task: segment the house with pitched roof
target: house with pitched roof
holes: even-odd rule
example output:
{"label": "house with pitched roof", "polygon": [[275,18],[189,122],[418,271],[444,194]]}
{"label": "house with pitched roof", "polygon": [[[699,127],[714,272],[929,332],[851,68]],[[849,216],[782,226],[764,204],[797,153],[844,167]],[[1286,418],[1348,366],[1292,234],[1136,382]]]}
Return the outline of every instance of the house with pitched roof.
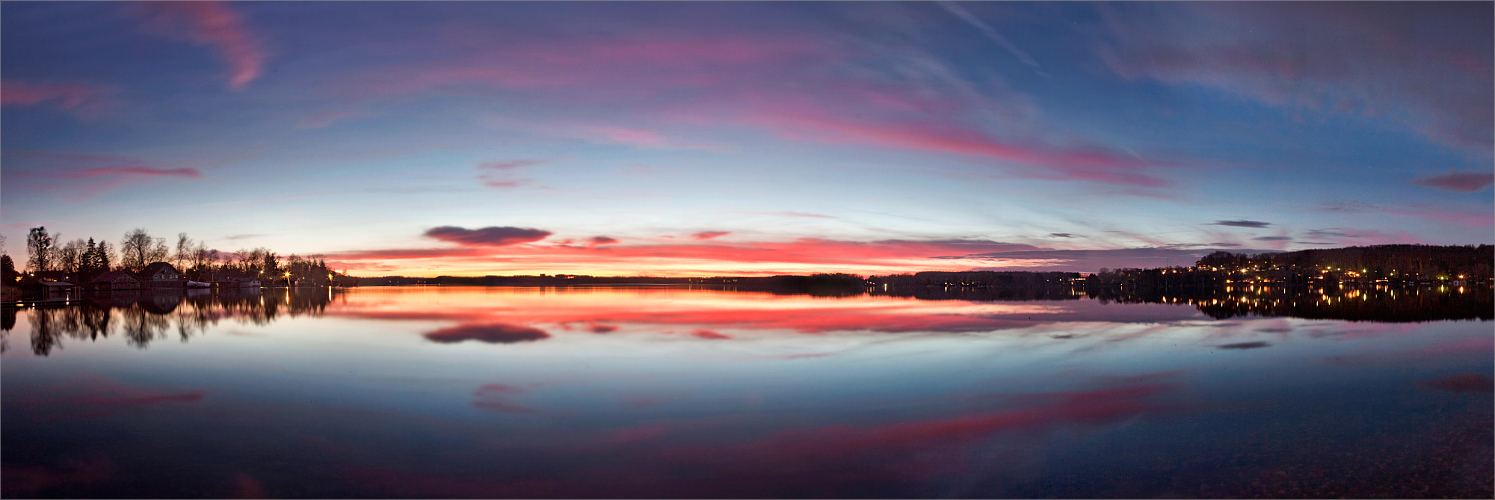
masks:
{"label": "house with pitched roof", "polygon": [[168,262],[156,262],[147,266],[135,276],[141,283],[141,287],[150,289],[165,288],[183,288],[186,281],[184,275]]}

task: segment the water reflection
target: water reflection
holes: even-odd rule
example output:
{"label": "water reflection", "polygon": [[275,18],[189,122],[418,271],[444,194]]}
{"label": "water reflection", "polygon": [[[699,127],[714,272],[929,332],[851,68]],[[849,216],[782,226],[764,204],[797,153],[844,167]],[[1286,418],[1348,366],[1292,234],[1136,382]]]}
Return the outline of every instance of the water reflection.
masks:
{"label": "water reflection", "polygon": [[[1220,319],[1192,299],[1076,296],[1062,300],[934,300],[883,295],[837,297],[673,288],[425,288],[409,287],[230,295],[118,295],[66,309],[26,309],[13,319],[19,332],[33,331],[33,348],[4,356],[3,489],[6,497],[650,497],[1490,497],[1494,337],[1483,321],[1350,321],[1272,315],[1272,309],[1241,309]],[[1425,299],[1391,305],[1410,318],[1467,318],[1469,302]],[[1357,294],[1343,301],[1403,300]],[[174,337],[191,344],[153,344]]]}
{"label": "water reflection", "polygon": [[1489,287],[1427,287],[1395,288],[1385,287],[1325,289],[1286,289],[1281,287],[1251,286],[1247,287],[1227,287],[1225,291],[1212,291],[1208,293],[1167,292],[1135,293],[1108,291],[1088,295],[1099,300],[1126,303],[1191,304],[1209,317],[1219,319],[1250,316],[1388,322],[1415,322],[1449,320],[1495,320],[1495,300]]}
{"label": "water reflection", "polygon": [[[1066,289],[1025,289],[999,290],[952,287],[911,292],[873,292],[862,297],[915,298],[919,301],[966,301],[974,304],[955,315],[940,307],[906,302],[874,302],[849,308],[825,298],[796,307],[740,308],[751,301],[732,300],[733,308],[704,307],[687,310],[609,310],[606,305],[589,305],[581,310],[556,311],[551,303],[528,314],[492,310],[482,303],[419,304],[415,309],[344,304],[333,315],[390,320],[452,320],[462,324],[426,332],[424,337],[436,343],[478,342],[500,344],[537,341],[552,337],[547,331],[529,325],[554,322],[567,331],[575,326],[600,334],[618,330],[617,322],[656,325],[703,325],[687,334],[701,339],[728,339],[732,336],[710,329],[716,327],[793,330],[803,332],[862,330],[893,332],[971,332],[1027,328],[1043,322],[1112,321],[1140,313],[1067,306],[1085,298],[1099,303],[1154,304],[1193,308],[1211,318],[1278,317],[1383,322],[1495,319],[1491,290],[1385,289],[1293,292],[1265,287],[1196,294],[1091,292]],[[90,341],[119,333],[129,345],[140,348],[173,335],[184,342],[224,320],[263,326],[283,316],[323,316],[329,304],[345,296],[345,289],[286,289],[265,292],[255,289],[102,292],[69,306],[30,309],[32,353],[43,356],[60,347],[63,337]],[[603,288],[493,288],[487,292],[586,294],[607,290]],[[735,297],[793,295],[783,292],[733,292],[695,287],[682,291]],[[0,351],[9,350],[9,331],[15,327],[17,310],[6,308],[3,325],[6,335]],[[1154,311],[1157,321],[1181,320],[1188,316],[1182,310]],[[1015,302],[1028,304],[979,309],[974,303]],[[382,288],[387,293],[409,292]]]}
{"label": "water reflection", "polygon": [[[101,292],[69,305],[27,309],[31,331],[31,346],[34,354],[44,356],[61,347],[63,338],[92,341],[118,334],[132,347],[145,348],[155,341],[174,335],[183,342],[201,335],[224,320],[253,325],[266,325],[280,317],[321,316],[328,304],[342,294],[339,290],[317,289],[284,290],[262,293],[258,288],[220,290],[168,290],[164,291],[138,290]],[[8,350],[8,332],[14,328],[17,311],[7,307],[4,326],[7,336],[4,348]]]}

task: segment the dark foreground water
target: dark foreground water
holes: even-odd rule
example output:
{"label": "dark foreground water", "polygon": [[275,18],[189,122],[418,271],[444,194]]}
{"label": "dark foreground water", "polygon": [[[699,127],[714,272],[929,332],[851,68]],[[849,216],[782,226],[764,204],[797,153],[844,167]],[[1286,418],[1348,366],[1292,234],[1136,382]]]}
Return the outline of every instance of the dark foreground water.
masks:
{"label": "dark foreground water", "polygon": [[1107,304],[1097,300],[981,301],[875,297],[826,298],[680,289],[366,288],[184,296],[117,296],[83,306],[7,311],[3,377],[3,495],[7,497],[1482,497],[1492,497],[1492,359],[1495,343],[1490,321],[1377,322],[1246,315],[1218,320],[1189,304]]}

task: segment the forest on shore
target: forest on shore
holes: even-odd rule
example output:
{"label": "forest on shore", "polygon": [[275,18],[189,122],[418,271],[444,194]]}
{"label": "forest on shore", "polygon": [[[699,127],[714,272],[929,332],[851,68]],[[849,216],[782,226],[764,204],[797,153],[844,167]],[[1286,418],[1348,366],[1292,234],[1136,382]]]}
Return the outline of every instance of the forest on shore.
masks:
{"label": "forest on shore", "polygon": [[153,236],[146,229],[138,228],[126,232],[117,244],[89,237],[65,241],[61,234],[49,232],[45,227],[36,227],[29,230],[26,242],[27,258],[22,272],[8,253],[0,253],[0,271],[7,286],[35,282],[39,280],[64,281],[79,285],[86,284],[98,276],[111,271],[139,272],[152,263],[167,261],[190,280],[207,282],[235,278],[266,280],[287,280],[301,285],[322,286],[329,284],[349,286],[358,284],[356,279],[329,269],[322,255],[300,256],[296,255],[284,256],[264,247],[226,251],[210,248],[204,242],[191,239],[186,233],[178,233],[174,245],[169,245],[166,238]]}

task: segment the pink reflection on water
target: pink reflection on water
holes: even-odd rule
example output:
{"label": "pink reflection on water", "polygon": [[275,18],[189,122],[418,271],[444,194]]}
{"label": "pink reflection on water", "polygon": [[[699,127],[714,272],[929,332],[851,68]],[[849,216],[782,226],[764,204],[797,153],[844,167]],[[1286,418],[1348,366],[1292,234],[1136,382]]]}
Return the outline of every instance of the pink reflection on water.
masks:
{"label": "pink reflection on water", "polygon": [[371,320],[442,321],[460,324],[425,334],[437,342],[475,341],[504,343],[510,339],[537,340],[549,337],[548,327],[564,332],[610,333],[643,330],[655,332],[684,330],[697,337],[717,339],[741,337],[723,330],[750,331],[753,335],[786,333],[819,334],[856,331],[891,333],[924,332],[956,333],[1030,329],[1036,326],[1078,322],[1124,322],[1159,323],[1153,330],[1132,332],[1117,340],[1145,336],[1167,328],[1161,324],[1200,318],[1193,307],[1152,304],[1108,307],[1091,300],[1028,302],[925,301],[908,298],[869,296],[841,299],[671,288],[596,288],[556,289],[508,288],[452,288],[436,290],[440,302],[383,300],[384,293],[400,294],[404,291],[368,289],[328,306],[326,315]]}
{"label": "pink reflection on water", "polygon": [[[350,469],[343,477],[372,490],[398,496],[457,497],[637,497],[713,497],[724,495],[753,497],[794,496],[843,496],[871,485],[893,486],[968,473],[977,466],[970,453],[996,434],[1011,433],[1013,449],[1003,453],[1033,454],[1041,451],[1040,436],[1061,430],[1084,431],[1151,414],[1170,414],[1178,407],[1154,401],[1176,387],[1162,382],[1069,391],[1013,395],[986,394],[985,398],[1001,402],[1004,407],[966,416],[935,416],[868,425],[838,425],[794,424],[794,416],[729,415],[692,419],[668,418],[644,421],[552,447],[569,449],[565,472],[538,470],[503,477],[463,474],[411,464],[408,468]],[[626,449],[630,460],[607,459]],[[1147,380],[1167,378],[1172,374],[1159,374]]]}
{"label": "pink reflection on water", "polygon": [[200,390],[162,392],[158,390],[130,386],[101,376],[84,374],[60,381],[49,386],[24,391],[6,398],[5,404],[31,409],[39,413],[35,418],[37,422],[109,416],[129,411],[158,406],[165,403],[195,403],[205,398],[208,392]]}

